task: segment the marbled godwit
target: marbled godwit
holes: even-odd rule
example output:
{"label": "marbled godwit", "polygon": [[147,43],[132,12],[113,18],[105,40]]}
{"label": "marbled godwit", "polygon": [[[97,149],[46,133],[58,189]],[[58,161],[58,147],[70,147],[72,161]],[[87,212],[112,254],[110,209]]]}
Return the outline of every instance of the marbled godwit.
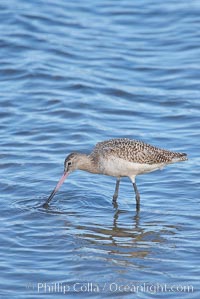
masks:
{"label": "marbled godwit", "polygon": [[135,180],[136,176],[142,174],[161,169],[168,164],[187,160],[187,155],[184,153],[178,153],[156,147],[137,140],[131,140],[124,138],[119,139],[113,139],[97,143],[93,151],[88,155],[80,153],[72,153],[65,158],[64,167],[64,173],[57,185],[47,200],[44,206],[47,206],[66,178],[70,173],[78,169],[81,170],[96,174],[101,174],[117,177],[115,191],[113,197],[114,203],[117,199],[120,181],[121,177],[129,177],[133,185],[136,197],[136,208],[139,209],[140,203],[140,195],[137,188]]}

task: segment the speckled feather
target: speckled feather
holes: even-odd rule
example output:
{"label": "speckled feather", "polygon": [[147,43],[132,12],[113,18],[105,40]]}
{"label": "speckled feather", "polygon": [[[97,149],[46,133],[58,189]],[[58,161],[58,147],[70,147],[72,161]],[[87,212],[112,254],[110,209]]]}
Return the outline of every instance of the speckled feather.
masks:
{"label": "speckled feather", "polygon": [[114,156],[131,162],[144,164],[143,163],[149,164],[164,163],[168,164],[173,162],[173,159],[177,159],[181,161],[187,160],[187,154],[183,153],[174,152],[156,147],[138,140],[132,140],[125,138],[119,139],[113,139],[97,143],[92,153],[91,152],[91,157],[94,158],[100,155],[104,156],[105,158],[109,158],[109,156]]}

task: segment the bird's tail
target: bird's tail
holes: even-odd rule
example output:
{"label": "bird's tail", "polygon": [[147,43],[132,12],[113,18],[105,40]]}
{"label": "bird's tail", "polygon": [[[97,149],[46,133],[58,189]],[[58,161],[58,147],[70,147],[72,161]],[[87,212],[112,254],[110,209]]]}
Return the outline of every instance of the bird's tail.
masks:
{"label": "bird's tail", "polygon": [[172,162],[179,162],[188,160],[187,154],[185,153],[174,153],[174,157],[172,158]]}

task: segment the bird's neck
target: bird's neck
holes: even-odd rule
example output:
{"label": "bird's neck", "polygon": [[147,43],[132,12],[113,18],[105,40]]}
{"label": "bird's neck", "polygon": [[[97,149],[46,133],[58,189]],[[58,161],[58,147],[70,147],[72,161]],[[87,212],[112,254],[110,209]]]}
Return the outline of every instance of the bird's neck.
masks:
{"label": "bird's neck", "polygon": [[84,154],[80,154],[80,158],[78,164],[78,169],[81,170],[86,171],[92,173],[98,173],[98,166],[94,164],[94,162],[89,155]]}

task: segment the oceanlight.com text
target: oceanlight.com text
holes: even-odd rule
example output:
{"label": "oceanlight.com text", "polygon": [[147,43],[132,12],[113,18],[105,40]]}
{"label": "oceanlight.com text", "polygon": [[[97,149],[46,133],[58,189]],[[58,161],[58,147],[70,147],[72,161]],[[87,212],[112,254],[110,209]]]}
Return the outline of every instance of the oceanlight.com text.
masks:
{"label": "oceanlight.com text", "polygon": [[31,289],[38,293],[47,293],[51,294],[55,293],[61,293],[65,294],[74,292],[75,293],[149,293],[153,294],[160,293],[191,293],[195,291],[193,285],[181,284],[168,284],[162,283],[164,284],[156,283],[128,283],[112,282],[108,283],[104,282],[105,283],[85,282],[76,282],[72,284],[65,283],[61,282],[54,283],[40,282],[35,283],[28,283],[26,287],[30,290]]}

